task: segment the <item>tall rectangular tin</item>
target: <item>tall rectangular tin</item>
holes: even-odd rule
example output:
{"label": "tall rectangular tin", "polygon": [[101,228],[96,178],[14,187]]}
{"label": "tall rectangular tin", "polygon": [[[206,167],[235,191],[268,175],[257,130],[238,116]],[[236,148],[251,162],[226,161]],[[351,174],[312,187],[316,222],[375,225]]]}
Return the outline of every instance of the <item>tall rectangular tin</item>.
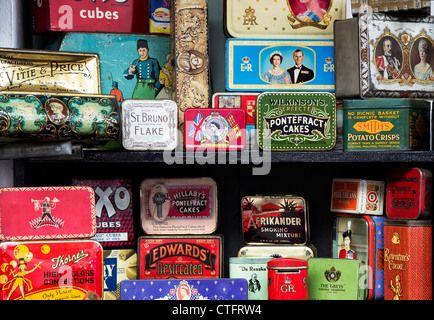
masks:
{"label": "tall rectangular tin", "polygon": [[318,253],[316,248],[313,244],[301,245],[261,245],[251,244],[243,247],[239,249],[238,253],[238,257],[245,258],[262,258],[260,257],[279,258],[284,257],[289,258],[293,258],[306,260],[313,257],[317,257]]}
{"label": "tall rectangular tin", "polygon": [[192,235],[184,236],[143,236],[138,238],[138,271],[139,279],[202,279],[221,278],[223,275],[223,237],[220,235]]}
{"label": "tall rectangular tin", "polygon": [[377,97],[386,98],[434,98],[433,75],[431,68],[434,63],[434,55],[424,56],[421,61],[419,54],[419,48],[426,53],[434,48],[434,41],[431,37],[434,31],[434,17],[430,16],[424,17],[392,16],[384,14],[362,14],[355,18],[336,21],[334,30],[336,71],[336,98],[340,99]]}
{"label": "tall rectangular tin", "polygon": [[120,300],[121,294],[121,282],[127,280],[137,280],[137,252],[133,249],[122,249],[118,250],[103,250],[104,258],[104,287],[103,300]]}

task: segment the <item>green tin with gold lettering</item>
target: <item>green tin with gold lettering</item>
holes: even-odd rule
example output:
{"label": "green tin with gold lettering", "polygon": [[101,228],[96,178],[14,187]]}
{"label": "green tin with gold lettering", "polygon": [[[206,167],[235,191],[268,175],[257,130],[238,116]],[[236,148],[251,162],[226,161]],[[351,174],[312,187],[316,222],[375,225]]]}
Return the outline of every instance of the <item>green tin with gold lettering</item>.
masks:
{"label": "green tin with gold lettering", "polygon": [[335,146],[336,140],[336,101],[333,94],[326,92],[265,92],[258,95],[256,103],[257,108],[256,119],[258,143],[260,148],[264,150],[281,151],[291,151],[296,150],[313,151],[330,150]]}

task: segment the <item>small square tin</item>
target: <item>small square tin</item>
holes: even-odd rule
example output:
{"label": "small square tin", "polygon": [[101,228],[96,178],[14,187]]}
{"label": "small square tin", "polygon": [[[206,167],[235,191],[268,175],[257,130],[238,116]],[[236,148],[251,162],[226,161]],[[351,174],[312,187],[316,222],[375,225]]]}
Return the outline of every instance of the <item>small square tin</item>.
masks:
{"label": "small square tin", "polygon": [[104,291],[103,300],[120,300],[121,292],[121,282],[125,280],[136,280],[138,276],[137,271],[137,254],[135,250],[131,249],[123,249],[119,250],[104,250]]}
{"label": "small square tin", "polygon": [[89,187],[60,187],[54,186],[52,187],[38,187],[4,188],[0,188],[0,240],[27,240],[60,239],[87,238],[93,237],[96,232],[96,221],[95,198],[93,189]]}
{"label": "small square tin", "polygon": [[306,260],[313,257],[317,257],[318,255],[316,247],[313,244],[301,245],[257,245],[254,244],[245,246],[239,249],[238,253],[238,257],[245,258],[258,258],[262,257],[279,258],[283,257],[288,258],[293,258]]}
{"label": "small square tin", "polygon": [[246,125],[253,124],[253,126],[256,122],[256,100],[259,94],[260,93],[248,92],[218,92],[213,94],[212,101],[212,108],[240,108],[245,111],[246,119]]}
{"label": "small square tin", "polygon": [[257,97],[257,111],[256,115],[258,140],[259,147],[265,150],[280,151],[286,151],[301,150],[312,151],[329,150],[333,148],[336,142],[336,101],[332,93],[325,92],[264,92]]}

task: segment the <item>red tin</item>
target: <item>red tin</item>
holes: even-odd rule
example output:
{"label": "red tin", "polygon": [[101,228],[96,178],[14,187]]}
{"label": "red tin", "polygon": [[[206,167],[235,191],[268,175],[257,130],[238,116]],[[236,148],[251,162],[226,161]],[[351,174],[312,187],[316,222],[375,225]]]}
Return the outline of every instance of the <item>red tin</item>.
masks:
{"label": "red tin", "polygon": [[58,240],[56,241],[36,241],[4,242],[0,243],[0,300],[83,300],[91,292],[101,298],[103,291],[103,257],[102,248],[99,243],[91,240],[77,241],[68,241]]}
{"label": "red tin", "polygon": [[96,229],[95,195],[93,189],[89,187],[77,187],[38,187],[4,188],[0,189],[0,240],[31,240],[54,239],[89,238],[95,235]]}
{"label": "red tin", "polygon": [[268,274],[268,300],[308,300],[308,263],[306,260],[291,258],[277,258],[267,262]]}
{"label": "red tin", "polygon": [[222,92],[213,94],[212,103],[212,108],[240,108],[244,110],[246,115],[246,125],[250,124],[255,125],[256,123],[255,111],[256,105],[256,99],[259,93],[247,93],[239,92],[241,93],[231,92]]}
{"label": "red tin", "polygon": [[430,217],[431,211],[432,173],[428,170],[417,168],[396,168],[388,171],[386,193],[386,215],[392,219],[424,219]]}
{"label": "red tin", "polygon": [[384,300],[432,300],[432,221],[428,220],[410,220],[386,219],[384,223],[384,279],[385,285]]}

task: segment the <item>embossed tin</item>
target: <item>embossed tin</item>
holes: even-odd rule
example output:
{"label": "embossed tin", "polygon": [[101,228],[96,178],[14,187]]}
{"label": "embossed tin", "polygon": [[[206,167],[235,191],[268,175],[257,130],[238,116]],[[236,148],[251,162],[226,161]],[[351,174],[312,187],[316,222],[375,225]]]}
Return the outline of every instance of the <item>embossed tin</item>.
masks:
{"label": "embossed tin", "polygon": [[433,75],[431,67],[434,63],[434,55],[426,54],[434,49],[434,41],[431,37],[434,31],[434,16],[421,17],[378,14],[362,14],[355,18],[336,21],[334,33],[335,42],[336,88],[335,94],[337,99],[364,98],[371,98],[375,97],[384,98],[419,98],[428,99],[434,97]]}
{"label": "embossed tin", "polygon": [[268,300],[308,300],[308,261],[294,258],[276,258],[278,259],[273,259],[267,262],[268,274]]}
{"label": "embossed tin", "polygon": [[255,124],[256,122],[256,100],[259,94],[260,93],[248,92],[218,92],[213,94],[212,101],[212,108],[240,108],[245,111],[246,119],[246,125]]}
{"label": "embossed tin", "polygon": [[147,179],[142,181],[140,190],[141,206],[141,223],[143,231],[148,234],[211,234],[216,230],[218,221],[218,215],[217,186],[214,180],[210,178],[183,178],[177,179]]}
{"label": "embossed tin", "polygon": [[271,245],[273,246],[265,245],[258,245],[254,244],[245,246],[239,249],[238,253],[238,257],[247,258],[256,258],[265,257],[280,258],[284,257],[289,258],[294,258],[306,260],[313,257],[317,257],[318,255],[316,247],[312,244],[302,245]]}
{"label": "embossed tin", "polygon": [[88,187],[76,187],[72,186],[62,187],[52,186],[54,187],[44,187],[0,188],[0,240],[45,240],[60,239],[89,238],[94,236],[96,232],[96,217],[94,192],[92,188]]}
{"label": "embossed tin", "polygon": [[72,241],[58,240],[54,241],[34,241],[0,242],[0,287],[0,300],[83,300],[89,292],[101,298],[103,293],[103,259],[102,248],[98,242],[90,240]]}
{"label": "embossed tin", "polygon": [[119,250],[103,250],[104,258],[104,289],[103,300],[120,300],[121,294],[121,282],[125,280],[136,280],[138,276],[137,271],[137,254],[135,250],[131,249],[123,249]]}
{"label": "embossed tin", "polygon": [[[334,47],[333,40],[329,39],[320,40],[314,39],[285,40],[281,39],[228,39],[226,43],[226,91],[254,91],[258,92],[269,91],[334,91],[335,87],[334,58]],[[302,69],[295,71],[296,66]]]}
{"label": "embossed tin", "polygon": [[223,237],[220,235],[192,235],[184,236],[143,236],[138,238],[139,279],[200,279],[221,278],[223,274]]}
{"label": "embossed tin", "polygon": [[264,92],[257,97],[257,112],[256,116],[258,141],[259,147],[265,150],[280,151],[305,150],[310,151],[329,150],[333,148],[336,142],[336,101],[332,93],[325,92]]}
{"label": "embossed tin", "polygon": [[58,52],[46,50],[14,49],[0,48],[0,90],[7,91],[34,92],[56,92],[60,93],[64,92],[94,94],[101,94],[100,81],[99,57],[96,54],[86,53]]}
{"label": "embossed tin", "polygon": [[306,200],[302,197],[297,195],[273,195],[261,196],[244,196],[241,200],[241,210],[243,225],[243,233],[244,241],[248,244],[280,244],[303,245],[307,243],[309,239],[308,212],[308,208]]}
{"label": "embossed tin", "polygon": [[307,3],[294,0],[276,0],[272,2],[265,0],[225,0],[225,6],[226,10],[225,21],[226,29],[230,36],[237,38],[292,38],[313,36],[324,38],[332,38],[334,21],[338,19],[345,19],[346,15],[346,0],[324,0]]}

